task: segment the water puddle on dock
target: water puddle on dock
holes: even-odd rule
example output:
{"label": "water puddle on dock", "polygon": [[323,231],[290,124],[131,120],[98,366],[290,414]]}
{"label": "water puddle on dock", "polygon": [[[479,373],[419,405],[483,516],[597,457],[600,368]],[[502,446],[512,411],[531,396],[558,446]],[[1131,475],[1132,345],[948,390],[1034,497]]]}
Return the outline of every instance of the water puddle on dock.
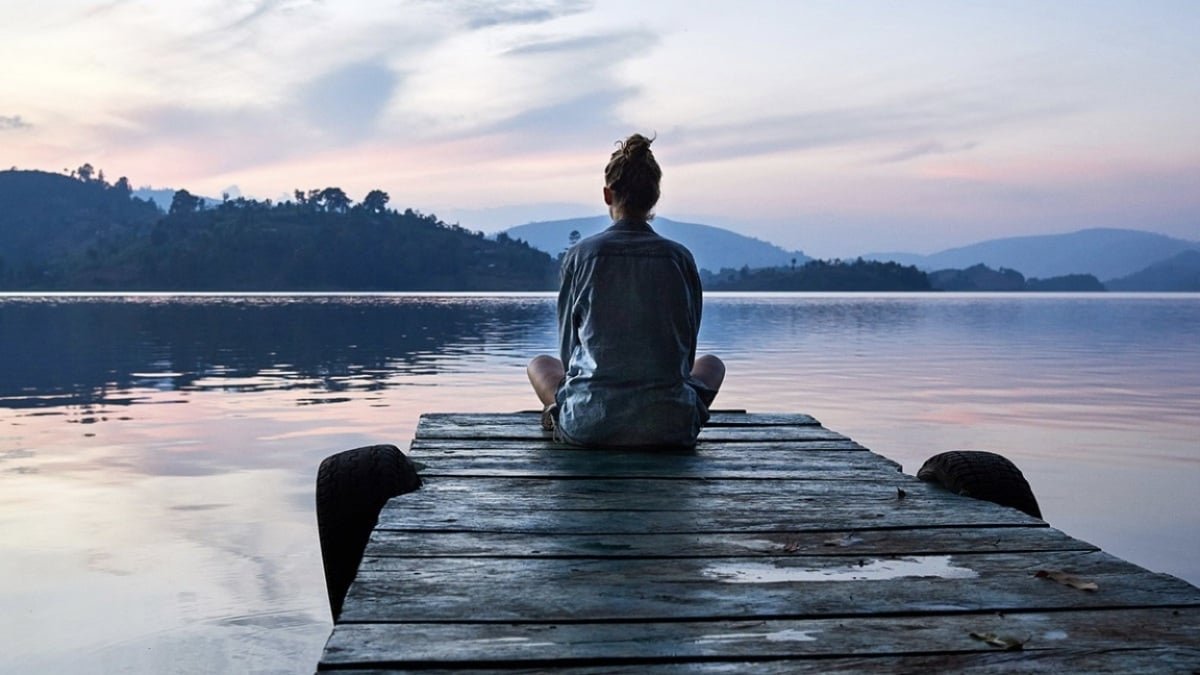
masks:
{"label": "water puddle on dock", "polygon": [[555,647],[558,643],[541,641],[534,641],[526,637],[508,637],[486,638],[470,640],[473,645],[491,645],[497,647],[530,648]]}
{"label": "water puddle on dock", "polygon": [[818,639],[811,634],[819,632],[814,630],[806,631],[789,629],[771,632],[733,633],[703,635],[696,639],[696,644],[714,644],[750,640],[765,640],[769,642],[781,642],[814,641]]}
{"label": "water puddle on dock", "polygon": [[916,556],[891,559],[853,560],[838,566],[808,567],[795,565],[790,560],[788,564],[756,562],[739,562],[711,564],[702,571],[705,576],[720,581],[730,583],[770,583],[820,581],[885,580],[909,577],[972,578],[979,576],[974,570],[953,564],[950,556]]}

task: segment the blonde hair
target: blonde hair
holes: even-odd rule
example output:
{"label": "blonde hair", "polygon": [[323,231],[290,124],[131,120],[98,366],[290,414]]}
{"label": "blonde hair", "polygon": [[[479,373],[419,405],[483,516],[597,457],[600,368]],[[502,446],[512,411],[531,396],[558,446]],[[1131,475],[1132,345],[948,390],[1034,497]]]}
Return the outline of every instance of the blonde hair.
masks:
{"label": "blonde hair", "polygon": [[618,149],[613,152],[605,170],[606,186],[613,192],[613,206],[634,217],[649,217],[660,196],[660,185],[662,172],[650,148],[653,139],[635,133],[623,141],[617,141]]}

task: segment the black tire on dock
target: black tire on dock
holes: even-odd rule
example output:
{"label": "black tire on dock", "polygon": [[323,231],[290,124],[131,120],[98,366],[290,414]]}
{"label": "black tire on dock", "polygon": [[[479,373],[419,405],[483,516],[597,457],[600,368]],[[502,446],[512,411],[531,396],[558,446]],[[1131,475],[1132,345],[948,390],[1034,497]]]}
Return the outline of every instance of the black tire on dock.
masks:
{"label": "black tire on dock", "polygon": [[935,455],[927,460],[916,474],[921,480],[938,484],[956,493],[1014,508],[1034,517],[1041,518],[1040,508],[1027,481],[1020,470],[1008,459],[996,453],[980,451],[951,451]]}
{"label": "black tire on dock", "polygon": [[319,467],[316,484],[316,506],[320,543],[330,607],[335,621],[340,615],[345,595],[356,574],[365,548],[382,507],[392,497],[414,491],[420,487],[421,482],[411,461],[394,445],[373,445],[341,452],[326,458]]}

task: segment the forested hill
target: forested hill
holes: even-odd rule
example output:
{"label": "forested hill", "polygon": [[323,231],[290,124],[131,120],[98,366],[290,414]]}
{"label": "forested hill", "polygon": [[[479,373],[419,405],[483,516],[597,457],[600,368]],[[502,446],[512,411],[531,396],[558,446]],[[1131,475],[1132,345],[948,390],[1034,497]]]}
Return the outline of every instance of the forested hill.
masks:
{"label": "forested hill", "polygon": [[166,216],[151,204],[132,197],[127,179],[110,185],[85,165],[73,177],[34,171],[0,171],[0,288],[11,290],[249,290],[280,291],[321,290],[546,290],[557,286],[557,262],[547,254],[508,237],[496,241],[409,209],[399,212],[388,207],[389,195],[375,189],[357,205],[338,187],[296,192],[296,200],[276,203],[238,198],[209,207],[185,191],[178,191]]}
{"label": "forested hill", "polygon": [[830,260],[812,260],[800,266],[788,266],[754,269],[744,266],[741,270],[723,269],[716,273],[701,271],[703,286],[708,290],[731,291],[785,291],[789,292],[858,291],[930,291],[931,287],[927,275],[914,266],[905,266],[892,262],[865,261],[860,258],[854,261]]}
{"label": "forested hill", "polygon": [[123,177],[111,185],[98,177],[93,177],[91,167],[84,164],[82,178],[36,171],[0,171],[0,280],[10,289],[15,281],[31,281],[42,277],[47,264],[75,252],[86,254],[87,247],[137,228],[151,225],[159,219],[160,213],[153,204],[132,198],[128,180]]}

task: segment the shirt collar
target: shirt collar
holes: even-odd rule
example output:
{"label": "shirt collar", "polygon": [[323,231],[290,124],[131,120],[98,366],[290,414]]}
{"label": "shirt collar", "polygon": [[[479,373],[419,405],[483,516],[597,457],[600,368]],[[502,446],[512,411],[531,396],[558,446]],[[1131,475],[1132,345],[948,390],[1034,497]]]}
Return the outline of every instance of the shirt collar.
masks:
{"label": "shirt collar", "polygon": [[612,231],[633,231],[654,232],[646,220],[628,218],[623,218],[614,222],[608,229]]}

